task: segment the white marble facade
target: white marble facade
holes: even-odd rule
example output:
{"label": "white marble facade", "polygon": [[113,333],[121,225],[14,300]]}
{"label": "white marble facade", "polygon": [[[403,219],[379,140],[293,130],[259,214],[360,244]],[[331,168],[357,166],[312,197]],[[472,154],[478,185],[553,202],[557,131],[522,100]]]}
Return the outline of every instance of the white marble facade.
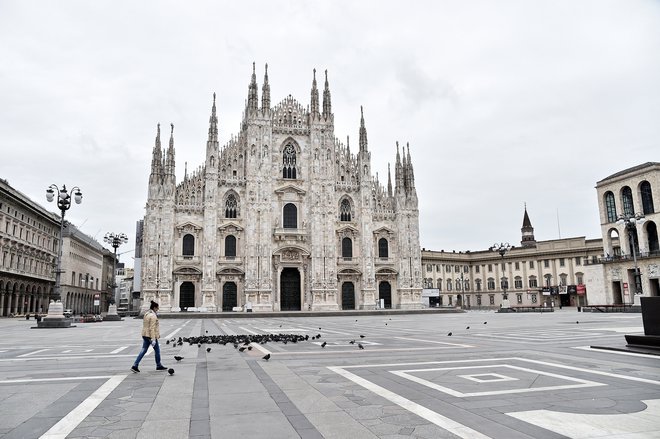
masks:
{"label": "white marble facade", "polygon": [[254,67],[240,130],[221,148],[218,141],[218,121],[214,94],[203,164],[177,183],[175,176],[175,154],[173,128],[167,149],[161,149],[159,126],[153,153],[144,226],[142,269],[143,273],[143,303],[158,300],[162,311],[199,310],[212,312],[246,308],[256,311],[372,309],[382,305],[388,308],[416,308],[421,306],[421,263],[418,204],[409,147],[396,148],[393,180],[388,168],[387,182],[382,183],[373,175],[363,115],[360,120],[358,145],[352,153],[348,137],[345,144],[336,138],[327,73],[321,100],[314,71],[309,106],[304,106],[291,96],[271,107],[267,65],[260,100]]}

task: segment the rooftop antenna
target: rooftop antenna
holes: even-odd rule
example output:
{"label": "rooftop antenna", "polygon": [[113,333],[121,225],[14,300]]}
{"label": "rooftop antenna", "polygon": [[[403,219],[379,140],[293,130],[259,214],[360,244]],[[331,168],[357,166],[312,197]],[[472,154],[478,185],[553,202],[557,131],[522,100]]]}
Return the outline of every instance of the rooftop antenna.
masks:
{"label": "rooftop antenna", "polygon": [[559,239],[561,239],[560,221],[559,218],[559,210],[558,208],[556,209],[557,223]]}

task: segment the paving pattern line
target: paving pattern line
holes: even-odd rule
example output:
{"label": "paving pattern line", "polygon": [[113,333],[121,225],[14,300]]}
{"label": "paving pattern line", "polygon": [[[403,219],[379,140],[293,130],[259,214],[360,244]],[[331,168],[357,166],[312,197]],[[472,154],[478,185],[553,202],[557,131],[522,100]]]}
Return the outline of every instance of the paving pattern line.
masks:
{"label": "paving pattern line", "polygon": [[364,388],[385,399],[423,418],[461,438],[468,439],[491,439],[490,436],[485,435],[462,424],[433,411],[425,407],[354,374],[345,370],[341,367],[332,366],[327,368]]}
{"label": "paving pattern line", "polygon": [[114,375],[99,388],[39,438],[40,439],[65,439],[92,411],[125,379],[127,375]]}
{"label": "paving pattern line", "polygon": [[10,384],[23,383],[46,382],[69,381],[87,380],[102,379],[107,379],[113,376],[85,376],[83,377],[69,377],[49,378],[27,379],[6,380],[0,381],[0,384]]}

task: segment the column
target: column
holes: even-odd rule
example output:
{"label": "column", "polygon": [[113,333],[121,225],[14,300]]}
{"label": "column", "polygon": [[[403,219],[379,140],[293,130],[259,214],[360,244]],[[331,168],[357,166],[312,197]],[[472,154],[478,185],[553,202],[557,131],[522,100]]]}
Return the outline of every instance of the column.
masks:
{"label": "column", "polygon": [[3,317],[4,315],[4,307],[5,297],[5,293],[1,293],[0,296],[0,317]]}

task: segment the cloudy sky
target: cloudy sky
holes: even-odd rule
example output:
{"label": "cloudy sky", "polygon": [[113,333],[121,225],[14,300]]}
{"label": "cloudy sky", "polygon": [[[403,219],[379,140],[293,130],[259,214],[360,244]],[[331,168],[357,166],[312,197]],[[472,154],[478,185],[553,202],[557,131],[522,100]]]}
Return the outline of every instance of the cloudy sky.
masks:
{"label": "cloudy sky", "polygon": [[182,178],[186,161],[190,170],[203,163],[212,93],[217,92],[221,145],[238,130],[254,60],[260,85],[267,62],[273,105],[290,94],[308,106],[313,69],[328,69],[337,137],[357,139],[361,104],[364,109],[374,170],[386,182],[387,163],[395,161],[395,142],[409,142],[418,189],[422,248],[438,250],[479,250],[501,241],[519,244],[525,202],[538,240],[577,236],[600,237],[595,183],[617,171],[649,161],[660,161],[660,2],[628,0],[383,1],[204,1],[188,2],[148,1],[1,1],[0,6],[0,178],[51,210],[56,210],[44,197],[48,184],[78,185],[84,193],[84,203],[69,210],[69,219],[100,241],[107,231],[127,233],[132,241],[119,250],[132,250],[136,221],[144,215],[151,155],[157,123],[174,123],[178,180]]}

